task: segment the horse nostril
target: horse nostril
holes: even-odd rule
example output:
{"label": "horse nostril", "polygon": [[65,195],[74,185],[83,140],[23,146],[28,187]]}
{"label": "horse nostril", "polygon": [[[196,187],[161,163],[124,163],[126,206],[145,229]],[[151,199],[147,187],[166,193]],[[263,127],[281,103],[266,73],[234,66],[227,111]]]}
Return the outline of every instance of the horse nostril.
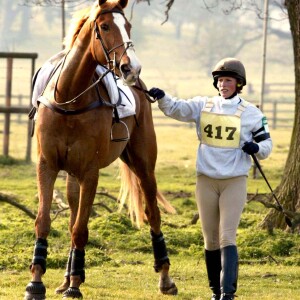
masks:
{"label": "horse nostril", "polygon": [[130,73],[130,69],[131,70],[128,64],[125,64],[121,65],[121,71],[125,76],[129,74],[127,73]]}

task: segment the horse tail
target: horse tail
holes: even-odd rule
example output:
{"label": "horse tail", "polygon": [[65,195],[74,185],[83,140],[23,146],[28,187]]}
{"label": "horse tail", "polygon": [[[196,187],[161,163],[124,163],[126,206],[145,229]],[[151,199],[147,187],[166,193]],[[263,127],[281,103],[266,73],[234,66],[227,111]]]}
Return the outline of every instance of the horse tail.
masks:
{"label": "horse tail", "polygon": [[[126,207],[126,201],[128,198],[128,210],[132,223],[136,224],[138,228],[147,220],[143,205],[144,194],[140,185],[140,181],[136,175],[130,169],[124,162],[120,161],[120,169],[121,185],[119,194],[118,198],[120,203],[119,210],[120,212],[125,205]],[[167,213],[175,214],[176,212],[175,208],[171,205],[169,201],[163,196],[161,192],[157,191],[156,197],[158,202]]]}

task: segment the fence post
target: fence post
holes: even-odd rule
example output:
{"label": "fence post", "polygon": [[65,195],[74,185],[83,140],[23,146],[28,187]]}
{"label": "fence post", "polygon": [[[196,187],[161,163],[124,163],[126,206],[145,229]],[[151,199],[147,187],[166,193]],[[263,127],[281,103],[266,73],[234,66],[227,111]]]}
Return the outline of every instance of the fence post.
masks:
{"label": "fence post", "polygon": [[[32,121],[30,120],[28,120],[27,133],[27,141],[26,158],[26,162],[31,162],[31,156],[32,142],[31,144],[32,139],[31,135],[32,127]],[[37,56],[31,59],[31,73],[30,88],[31,86],[30,92],[29,107],[31,107],[31,102],[33,89],[32,84],[32,79],[34,75],[35,69],[35,61]]]}
{"label": "fence post", "polygon": [[273,102],[273,121],[272,128],[275,129],[276,129],[277,125],[277,100]]}
{"label": "fence post", "polygon": [[[22,102],[23,98],[23,96],[24,95],[20,94],[18,96],[18,105],[21,107],[23,103],[23,100]],[[18,114],[18,123],[21,123],[21,114]]]}
{"label": "fence post", "polygon": [[[6,107],[10,107],[11,105],[11,100],[12,80],[12,74],[13,62],[13,58],[9,57],[7,59],[7,72],[6,77],[7,75],[6,88]],[[3,139],[4,137],[3,144],[3,155],[7,157],[9,154],[9,143],[10,123],[10,113],[6,113],[5,115],[4,130],[4,134]]]}
{"label": "fence post", "polygon": [[[8,157],[9,151],[9,147],[10,115],[12,112],[10,111],[12,94],[11,95],[12,85],[13,59],[31,59],[31,67],[30,90],[30,101],[28,104],[28,108],[32,107],[31,106],[32,86],[32,78],[34,74],[35,68],[35,62],[38,56],[38,53],[30,53],[8,52],[0,52],[0,58],[4,58],[7,59],[7,70],[6,93],[6,110],[4,110],[5,116],[4,132],[3,147],[3,154]],[[31,161],[31,121],[28,120],[28,133],[27,140],[26,159],[27,163]]]}

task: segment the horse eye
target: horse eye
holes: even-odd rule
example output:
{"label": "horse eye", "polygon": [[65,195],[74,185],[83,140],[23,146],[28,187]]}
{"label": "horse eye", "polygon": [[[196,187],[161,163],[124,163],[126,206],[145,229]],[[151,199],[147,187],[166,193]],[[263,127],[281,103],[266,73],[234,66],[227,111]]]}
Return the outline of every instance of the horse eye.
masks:
{"label": "horse eye", "polygon": [[100,26],[103,31],[108,31],[109,30],[109,26],[107,24],[103,24]]}

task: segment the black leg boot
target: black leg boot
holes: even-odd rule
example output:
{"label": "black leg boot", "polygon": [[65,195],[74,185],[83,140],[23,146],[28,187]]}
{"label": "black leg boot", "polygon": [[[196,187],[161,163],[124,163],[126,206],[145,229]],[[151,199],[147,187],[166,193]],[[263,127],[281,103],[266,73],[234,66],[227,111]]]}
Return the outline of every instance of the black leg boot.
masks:
{"label": "black leg boot", "polygon": [[219,248],[218,250],[208,251],[210,250],[205,250],[205,259],[206,265],[209,284],[209,286],[213,293],[211,299],[212,300],[220,300],[221,294],[220,282],[221,262],[221,252]]}
{"label": "black leg boot", "polygon": [[234,295],[237,289],[238,271],[238,258],[237,247],[234,245],[230,246],[228,246],[221,249],[221,260],[222,264],[221,281],[221,290],[222,294],[221,296],[221,300],[233,300],[235,296],[236,295]]}

